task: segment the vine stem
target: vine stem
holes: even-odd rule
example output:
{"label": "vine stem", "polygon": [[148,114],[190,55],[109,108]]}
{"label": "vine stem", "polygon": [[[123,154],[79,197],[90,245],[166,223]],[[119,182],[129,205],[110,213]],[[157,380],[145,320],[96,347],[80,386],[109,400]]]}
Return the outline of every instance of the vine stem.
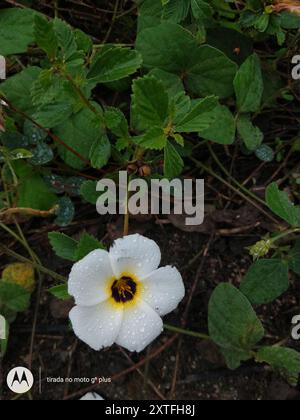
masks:
{"label": "vine stem", "polygon": [[64,283],[68,280],[65,277],[58,274],[46,268],[41,264],[34,262],[11,250],[5,246],[0,244],[0,250],[7,255],[8,255],[23,263],[28,263],[32,264],[33,267],[45,274],[48,275],[58,281]]}
{"label": "vine stem", "polygon": [[[255,207],[262,213],[267,217],[274,223],[278,226],[278,221],[274,218],[265,210],[257,203],[252,200],[245,194],[241,191],[236,188],[217,174],[210,168],[208,167],[204,164],[196,159],[192,157],[188,158],[197,165],[197,166],[217,179],[237,194],[239,195],[245,200]],[[248,192],[247,188],[246,191]]]}
{"label": "vine stem", "polygon": [[239,187],[239,189],[264,206],[268,207],[267,206],[266,202],[259,197],[255,194],[250,191],[236,180],[229,172],[224,166],[219,159],[213,149],[211,145],[208,143],[208,148],[213,158],[217,164],[227,177]]}
{"label": "vine stem", "polygon": [[204,340],[211,340],[210,336],[209,335],[193,331],[186,329],[181,328],[173,326],[168,324],[164,324],[164,329],[168,331],[176,333],[193,337],[198,338]]}
{"label": "vine stem", "polygon": [[300,232],[300,228],[294,228],[296,229],[291,229],[276,236],[270,239],[273,243],[277,241],[286,237],[295,233],[299,233]]}

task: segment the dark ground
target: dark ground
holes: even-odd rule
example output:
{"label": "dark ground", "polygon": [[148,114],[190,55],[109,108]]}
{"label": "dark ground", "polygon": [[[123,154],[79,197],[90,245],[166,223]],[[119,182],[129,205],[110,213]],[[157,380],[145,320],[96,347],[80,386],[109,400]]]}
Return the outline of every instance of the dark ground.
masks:
{"label": "dark ground", "polygon": [[[4,377],[11,367],[27,364],[32,357],[33,372],[37,378],[41,369],[42,385],[42,394],[37,383],[31,394],[34,400],[79,399],[92,386],[87,383],[47,383],[47,378],[111,378],[111,382],[92,388],[108,399],[114,400],[125,399],[137,399],[221,400],[285,400],[300,399],[300,389],[290,387],[284,380],[264,366],[250,363],[233,372],[227,369],[221,356],[212,343],[185,336],[177,337],[172,333],[166,332],[145,352],[139,355],[131,355],[116,347],[97,353],[89,349],[85,344],[78,342],[69,327],[68,318],[69,304],[59,302],[46,291],[55,284],[51,278],[44,276],[40,304],[36,312],[37,294],[33,296],[31,308],[27,314],[20,315],[12,328],[8,351],[3,366]],[[175,263],[183,275],[187,290],[187,297],[178,310],[165,319],[167,323],[180,326],[184,320],[188,329],[207,333],[207,305],[213,289],[221,282],[231,282],[237,286],[252,262],[245,247],[252,245],[262,236],[274,228],[274,224],[250,205],[245,206],[245,202],[211,177],[206,176],[206,202],[209,214],[215,209],[227,209],[206,217],[206,222],[200,232],[183,232],[181,220],[132,220],[130,233],[139,232],[156,240],[161,247],[163,258],[162,265]],[[65,1],[66,10],[59,13],[70,22],[102,41],[109,34],[109,41],[131,43],[135,32],[135,12],[125,15],[109,33],[111,25],[111,14],[103,13],[96,16],[78,2]],[[292,317],[300,312],[300,278],[291,278],[291,287],[284,297],[272,305],[260,309],[260,315],[269,334],[268,341],[272,344],[289,337]],[[97,215],[93,206],[82,205],[78,202],[75,222],[64,232],[77,238],[85,229],[110,245],[115,237],[120,236],[122,220],[108,220]],[[58,228],[44,221],[28,220],[22,226],[30,244],[45,266],[62,275],[68,275],[71,265],[54,256],[47,239],[48,232]],[[227,168],[232,167],[234,175],[242,182],[251,175],[248,187],[255,186],[263,194],[264,187],[279,165],[261,165],[256,158],[239,158],[234,150],[227,151],[227,158],[223,149],[219,149]],[[276,115],[262,122],[270,137],[290,130],[290,121],[286,128]],[[283,177],[300,164],[291,157],[278,175]],[[1,233],[0,241],[15,251],[22,253],[17,244]],[[34,349],[30,351],[32,328],[35,313],[38,317]],[[52,14],[50,2],[38,2],[39,8]],[[113,10],[114,3],[109,1],[97,2],[106,9]],[[4,386],[4,399],[15,399],[13,395]],[[199,178],[203,177],[202,173],[191,168],[190,174]],[[2,254],[0,270],[10,261]],[[125,10],[131,10],[132,2],[125,2]],[[287,342],[291,346],[300,348],[300,343]],[[294,134],[289,132],[288,139]],[[182,319],[184,313],[188,316]]]}

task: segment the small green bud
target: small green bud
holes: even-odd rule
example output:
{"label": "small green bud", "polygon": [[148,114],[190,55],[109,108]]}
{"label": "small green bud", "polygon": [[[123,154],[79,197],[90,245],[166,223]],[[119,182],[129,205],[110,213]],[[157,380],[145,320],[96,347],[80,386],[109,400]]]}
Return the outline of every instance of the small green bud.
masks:
{"label": "small green bud", "polygon": [[272,242],[269,238],[268,240],[262,240],[258,242],[250,248],[250,254],[254,259],[255,260],[266,256],[269,252],[272,247]]}

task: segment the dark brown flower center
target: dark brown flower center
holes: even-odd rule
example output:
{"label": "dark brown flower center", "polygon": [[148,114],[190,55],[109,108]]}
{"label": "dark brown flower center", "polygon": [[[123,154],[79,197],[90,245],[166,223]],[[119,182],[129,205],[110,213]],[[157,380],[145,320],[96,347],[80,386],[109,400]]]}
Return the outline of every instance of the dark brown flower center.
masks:
{"label": "dark brown flower center", "polygon": [[129,277],[122,277],[121,279],[117,280],[115,280],[113,284],[111,289],[112,291],[112,296],[117,303],[125,303],[133,300],[137,291],[137,286],[136,282]]}

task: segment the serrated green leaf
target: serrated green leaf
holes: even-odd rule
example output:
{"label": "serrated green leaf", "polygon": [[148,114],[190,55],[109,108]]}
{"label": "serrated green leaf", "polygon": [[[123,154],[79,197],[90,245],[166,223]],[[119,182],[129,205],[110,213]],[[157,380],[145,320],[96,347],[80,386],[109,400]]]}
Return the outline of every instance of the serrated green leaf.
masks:
{"label": "serrated green leaf", "polygon": [[194,18],[199,21],[202,21],[212,17],[213,13],[214,12],[212,7],[210,6],[208,2],[201,0],[191,0],[191,7]]}
{"label": "serrated green leaf", "polygon": [[97,249],[105,249],[104,245],[93,236],[88,234],[89,233],[84,233],[81,237],[75,254],[77,262],[78,261],[79,261],[93,251]]}
{"label": "serrated green leaf", "polygon": [[[88,109],[85,108],[78,113],[71,116],[70,118],[60,125],[54,128],[54,133],[69,146],[82,156],[84,159],[89,160],[90,152],[91,148],[96,140],[100,140],[103,135],[103,130],[99,124],[99,120],[95,114]],[[83,161],[68,150],[64,146],[59,146],[59,153],[62,159],[71,167],[79,170],[83,169],[86,165]]]}
{"label": "serrated green leaf", "polygon": [[0,305],[8,308],[9,310],[17,312],[23,312],[27,310],[29,306],[30,302],[30,294],[27,290],[20,286],[14,283],[4,282],[0,280]]}
{"label": "serrated green leaf", "polygon": [[132,106],[132,118],[134,126],[140,131],[147,130],[154,126],[160,127],[164,127],[168,117],[169,105],[169,97],[162,83],[152,76],[145,76],[144,78],[140,78],[134,81],[133,85]]}
{"label": "serrated green leaf", "polygon": [[289,284],[288,265],[283,262],[279,259],[264,259],[255,262],[251,267],[243,279],[240,288],[241,292],[247,297],[252,304],[259,305],[270,303],[279,297],[288,290]]}
{"label": "serrated green leaf", "polygon": [[167,139],[166,135],[164,131],[165,130],[160,127],[153,127],[143,135],[137,137],[133,137],[132,140],[141,147],[145,149],[156,150],[163,150],[167,143]]}
{"label": "serrated green leaf", "polygon": [[96,189],[97,185],[97,181],[84,181],[82,185],[80,191],[81,196],[89,203],[95,205],[100,195],[100,194]]}
{"label": "serrated green leaf", "polygon": [[218,100],[214,97],[207,97],[207,98],[196,101],[189,112],[185,115],[183,119],[177,123],[175,128],[176,132],[183,133],[183,132],[187,133],[198,132],[202,130],[208,129],[215,121],[215,114],[211,113],[218,105]]}
{"label": "serrated green leaf", "polygon": [[280,191],[278,185],[275,183],[273,183],[267,187],[266,194],[266,200],[269,208],[278,216],[294,227],[300,227],[300,207],[293,204],[290,200],[287,193],[283,191]]}
{"label": "serrated green leaf", "polygon": [[40,67],[27,67],[26,69],[15,75],[9,78],[1,84],[1,91],[16,108],[30,115],[36,110],[31,99],[31,88],[40,75],[41,71]]}
{"label": "serrated green leaf", "polygon": [[165,147],[164,160],[164,174],[166,178],[171,179],[175,178],[181,174],[184,167],[184,163],[181,157],[172,143],[168,141]]}
{"label": "serrated green leaf", "polygon": [[68,285],[66,284],[61,284],[63,285],[58,285],[53,287],[48,290],[48,292],[57,298],[64,301],[67,301],[72,299],[68,292]]}
{"label": "serrated green leaf", "polygon": [[103,134],[102,136],[95,140],[90,150],[90,158],[92,167],[96,169],[100,169],[104,167],[108,163],[111,156],[111,145],[109,140],[106,134]]}
{"label": "serrated green leaf", "polygon": [[186,19],[189,13],[190,7],[190,1],[184,0],[174,0],[167,2],[168,3],[164,6],[163,13],[163,19],[169,21],[177,23],[181,22]]}
{"label": "serrated green leaf", "polygon": [[52,104],[47,104],[40,108],[33,116],[36,122],[42,126],[49,129],[55,127],[64,122],[72,115],[73,109],[72,105],[69,103],[54,103]]}
{"label": "serrated green leaf", "polygon": [[54,59],[57,53],[58,45],[57,38],[53,26],[53,21],[49,22],[46,18],[40,15],[36,15],[34,21],[34,30],[35,40],[38,46],[44,51],[45,51],[49,59]]}
{"label": "serrated green leaf", "polygon": [[52,248],[56,255],[64,259],[75,262],[76,260],[76,252],[78,244],[78,242],[70,237],[62,233],[56,232],[52,232],[48,234],[48,237]]}
{"label": "serrated green leaf", "polygon": [[[72,60],[77,52],[77,46],[74,33],[72,27],[62,20],[58,18],[53,19],[53,26],[54,32],[58,41],[58,44],[60,48],[62,56],[65,62]],[[80,63],[83,64],[83,58]]]}
{"label": "serrated green leaf", "polygon": [[38,13],[30,8],[20,9],[15,7],[13,8],[0,10],[0,37],[1,41],[0,46],[0,54],[4,56],[15,54],[25,53],[29,45],[34,42],[34,18]]}
{"label": "serrated green leaf", "polygon": [[126,118],[122,111],[117,108],[109,107],[105,109],[104,116],[105,123],[108,129],[115,135],[123,138],[130,137],[128,123]]}
{"label": "serrated green leaf", "polygon": [[141,65],[142,61],[140,54],[133,50],[127,49],[125,48],[111,47],[96,55],[92,63],[88,76],[89,81],[94,85],[101,83],[113,82],[124,78],[136,72]]}

